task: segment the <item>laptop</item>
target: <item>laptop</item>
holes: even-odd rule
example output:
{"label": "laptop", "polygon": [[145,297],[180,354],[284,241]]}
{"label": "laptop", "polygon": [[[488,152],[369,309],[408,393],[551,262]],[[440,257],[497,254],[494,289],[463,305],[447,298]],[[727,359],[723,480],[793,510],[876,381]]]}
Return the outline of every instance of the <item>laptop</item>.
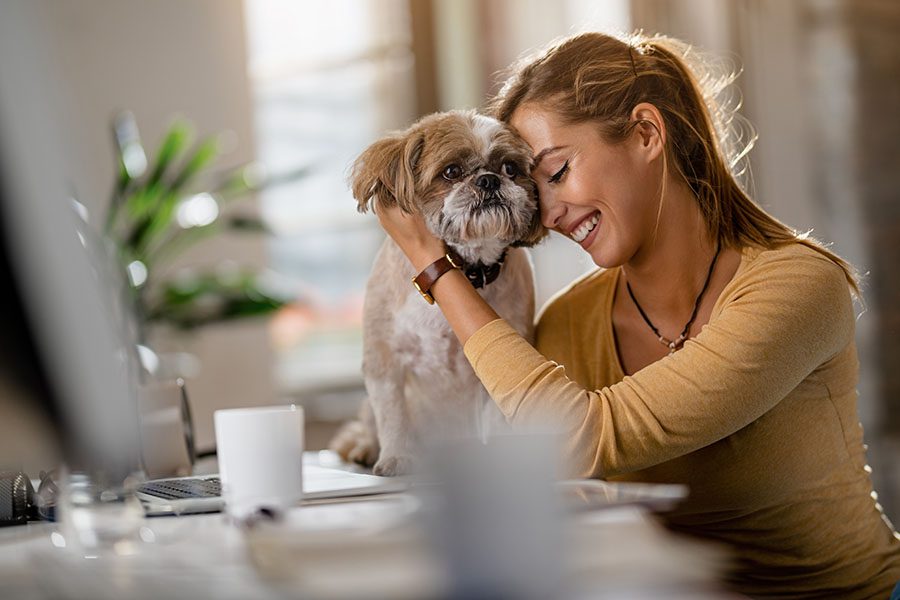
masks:
{"label": "laptop", "polygon": [[[353,466],[343,463],[328,451],[316,452],[304,452],[303,472],[304,504],[313,502],[406,491],[409,484],[405,479],[382,477],[355,471]],[[220,512],[224,507],[224,500],[221,494],[221,481],[218,474],[150,480],[138,486],[136,494],[141,501],[147,516],[156,516]]]}

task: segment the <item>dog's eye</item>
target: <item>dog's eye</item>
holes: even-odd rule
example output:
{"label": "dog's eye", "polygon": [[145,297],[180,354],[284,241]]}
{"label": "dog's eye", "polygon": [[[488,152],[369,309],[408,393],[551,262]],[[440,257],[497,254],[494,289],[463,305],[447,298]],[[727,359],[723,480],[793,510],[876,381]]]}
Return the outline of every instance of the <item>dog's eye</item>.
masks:
{"label": "dog's eye", "polygon": [[510,178],[514,178],[521,174],[517,165],[511,162],[505,162],[502,166],[502,170],[505,175]]}
{"label": "dog's eye", "polygon": [[457,165],[453,164],[448,166],[443,170],[442,175],[446,180],[451,181],[458,179],[462,174],[462,169]]}

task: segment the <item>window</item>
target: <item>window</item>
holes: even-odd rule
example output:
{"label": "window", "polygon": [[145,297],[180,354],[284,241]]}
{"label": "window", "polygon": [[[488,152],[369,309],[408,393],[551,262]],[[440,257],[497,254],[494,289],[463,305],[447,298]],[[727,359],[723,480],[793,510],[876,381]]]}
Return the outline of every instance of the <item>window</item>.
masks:
{"label": "window", "polygon": [[383,235],[374,217],[360,215],[346,183],[347,169],[360,150],[386,130],[402,127],[414,118],[413,64],[407,2],[394,0],[332,0],[326,3],[296,2],[288,0],[245,0],[245,11],[258,159],[272,178],[283,181],[260,192],[262,216],[274,233],[269,249],[271,267],[293,290],[298,300],[273,318],[271,331],[276,353],[278,381],[283,393],[299,395],[361,386],[361,310],[365,282]]}

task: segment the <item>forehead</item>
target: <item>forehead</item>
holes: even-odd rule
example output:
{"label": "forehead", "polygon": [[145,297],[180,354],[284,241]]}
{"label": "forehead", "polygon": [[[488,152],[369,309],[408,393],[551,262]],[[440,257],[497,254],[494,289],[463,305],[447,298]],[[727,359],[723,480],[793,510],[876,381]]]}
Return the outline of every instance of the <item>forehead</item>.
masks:
{"label": "forehead", "polygon": [[529,148],[509,127],[494,119],[476,114],[451,114],[445,116],[431,127],[425,129],[426,152],[445,158],[493,159],[502,156],[519,155],[515,157],[529,158],[530,154]]}
{"label": "forehead", "polygon": [[478,149],[482,154],[488,151],[493,144],[506,132],[506,128],[498,121],[479,115],[474,115],[473,122],[472,132],[477,141]]}
{"label": "forehead", "polygon": [[550,110],[534,104],[525,104],[516,109],[510,119],[510,123],[529,146],[535,155],[545,149],[560,145],[568,127]]}

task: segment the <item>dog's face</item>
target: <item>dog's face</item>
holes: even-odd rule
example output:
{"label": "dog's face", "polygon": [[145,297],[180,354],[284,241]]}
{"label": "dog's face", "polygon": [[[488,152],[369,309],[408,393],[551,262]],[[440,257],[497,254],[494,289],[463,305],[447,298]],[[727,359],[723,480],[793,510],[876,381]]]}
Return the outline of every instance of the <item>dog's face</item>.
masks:
{"label": "dog's face", "polygon": [[540,222],[535,184],[529,177],[532,160],[530,147],[499,121],[471,112],[454,111],[427,116],[404,132],[389,136],[372,144],[354,163],[351,175],[352,188],[361,212],[366,211],[371,201],[384,206],[399,205],[405,212],[421,214],[432,233],[447,242],[465,245],[476,244],[480,241],[502,241],[505,245],[533,246],[547,234]]}

